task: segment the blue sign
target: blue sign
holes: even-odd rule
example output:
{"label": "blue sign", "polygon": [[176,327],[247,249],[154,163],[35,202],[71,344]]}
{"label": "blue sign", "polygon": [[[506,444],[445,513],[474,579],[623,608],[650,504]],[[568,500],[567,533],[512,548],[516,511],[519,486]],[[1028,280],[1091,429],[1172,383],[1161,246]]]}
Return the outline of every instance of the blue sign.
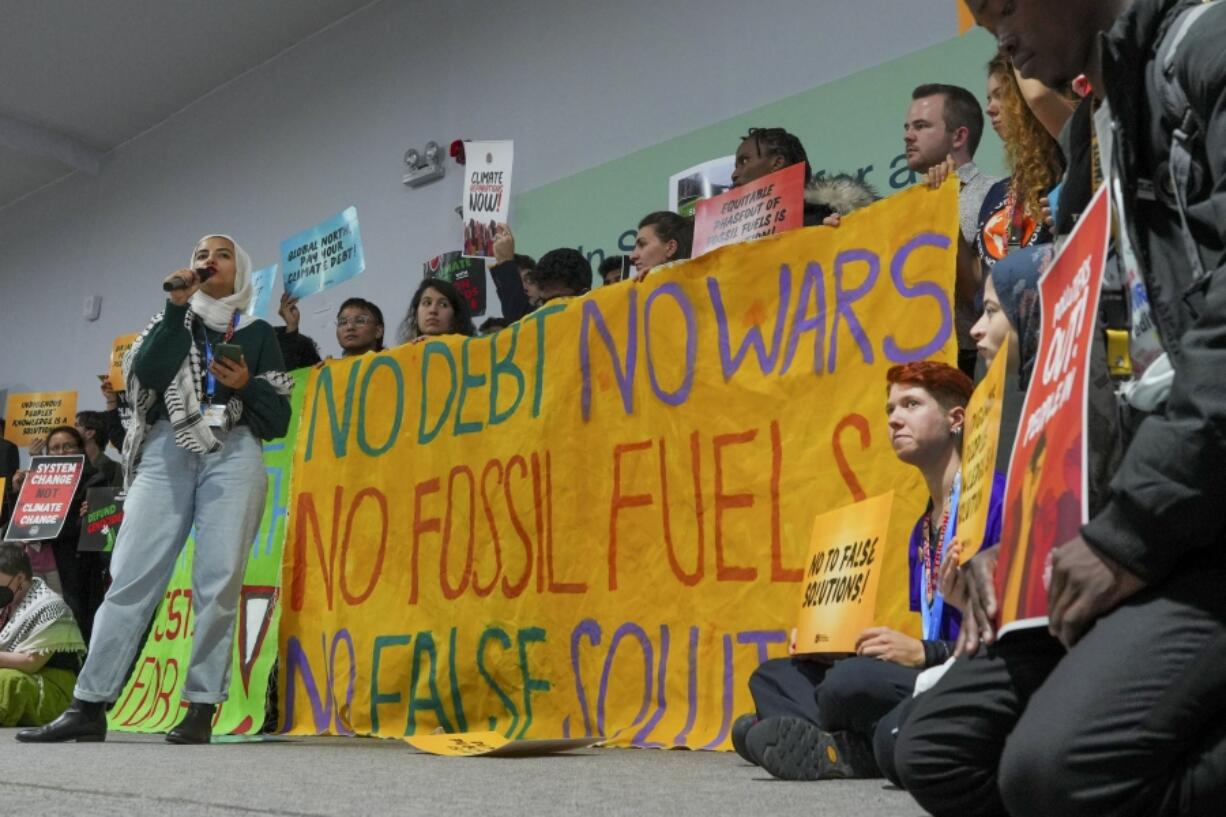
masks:
{"label": "blue sign", "polygon": [[294,297],[301,298],[315,294],[352,278],[364,271],[365,267],[356,209],[352,206],[330,219],[281,242],[281,263],[284,279],[284,290]]}
{"label": "blue sign", "polygon": [[278,264],[251,272],[252,299],[246,311],[248,315],[259,318],[267,319],[273,284],[277,276]]}

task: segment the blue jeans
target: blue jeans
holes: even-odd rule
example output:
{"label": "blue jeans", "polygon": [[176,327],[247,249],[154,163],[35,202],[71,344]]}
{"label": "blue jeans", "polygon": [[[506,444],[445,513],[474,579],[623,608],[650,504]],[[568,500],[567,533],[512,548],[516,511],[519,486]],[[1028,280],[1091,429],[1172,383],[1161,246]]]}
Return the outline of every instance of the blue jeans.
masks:
{"label": "blue jeans", "polygon": [[211,454],[193,454],[176,445],[170,424],[162,419],[148,431],[136,477],[126,499],[125,516],[114,549],[111,567],[113,581],[96,615],[87,660],[77,680],[74,696],[84,701],[111,702],[117,699],[150,620],[164,594],[191,528],[195,525],[195,553],[192,570],[194,638],[182,699],[195,703],[219,703],[227,698],[235,620],[248,553],[262,518],[267,484],[261,444],[244,425],[218,434],[223,449]]}

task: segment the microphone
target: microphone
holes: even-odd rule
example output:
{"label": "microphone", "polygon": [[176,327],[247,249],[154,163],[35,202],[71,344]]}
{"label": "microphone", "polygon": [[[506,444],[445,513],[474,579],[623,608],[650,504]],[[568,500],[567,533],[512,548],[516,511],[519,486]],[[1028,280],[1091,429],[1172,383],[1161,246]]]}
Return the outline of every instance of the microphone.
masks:
{"label": "microphone", "polygon": [[[192,284],[182,278],[177,278],[173,281],[168,281],[163,283],[163,290],[166,292],[185,289]],[[202,268],[193,270],[197,283],[203,283],[214,274],[213,268]]]}

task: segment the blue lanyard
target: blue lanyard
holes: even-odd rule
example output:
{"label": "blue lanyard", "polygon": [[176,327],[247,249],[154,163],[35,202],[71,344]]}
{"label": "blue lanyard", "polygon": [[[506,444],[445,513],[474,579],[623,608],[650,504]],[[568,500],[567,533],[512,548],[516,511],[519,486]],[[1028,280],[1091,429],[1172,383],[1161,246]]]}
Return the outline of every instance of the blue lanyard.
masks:
{"label": "blue lanyard", "polygon": [[[922,621],[922,639],[927,640],[935,640],[939,638],[941,621],[943,616],[944,600],[939,588],[934,592],[932,603],[928,604],[927,595],[921,586],[920,600]],[[947,551],[955,533],[957,513],[960,498],[961,476],[960,472],[956,475],[952,489],[949,516],[938,550],[933,559],[938,571],[942,560]]]}
{"label": "blue lanyard", "polygon": [[[213,348],[212,344],[209,340],[207,326],[204,330],[204,343],[206,363],[205,398],[201,408],[202,414],[204,410],[203,406],[212,404],[216,388],[216,380],[211,370],[214,359]],[[240,320],[240,313],[236,308],[221,342],[226,343],[231,340]]]}

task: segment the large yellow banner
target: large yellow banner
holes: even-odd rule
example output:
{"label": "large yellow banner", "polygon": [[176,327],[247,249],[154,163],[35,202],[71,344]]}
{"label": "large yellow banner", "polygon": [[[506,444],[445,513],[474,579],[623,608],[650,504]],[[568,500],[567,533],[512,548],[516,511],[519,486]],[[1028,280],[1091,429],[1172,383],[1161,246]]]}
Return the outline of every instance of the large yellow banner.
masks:
{"label": "large yellow banner", "polygon": [[908,612],[906,539],[924,496],[918,473],[893,457],[884,413],[886,368],[900,361],[953,357],[952,291],[957,220],[956,188],[951,182],[939,191],[912,189],[845,219],[842,228],[812,228],[721,250],[654,274],[643,284],[620,284],[543,308],[491,338],[439,338],[324,366],[309,382],[297,443],[284,563],[280,688],[282,720],[291,733],[375,734],[390,737],[445,731],[491,730],[516,738],[606,735],[615,745],[726,748],[732,719],[752,707],[745,680],[762,659],[785,654],[815,514],[893,489],[896,499],[889,544],[883,556],[877,622],[918,634],[918,617]]}

